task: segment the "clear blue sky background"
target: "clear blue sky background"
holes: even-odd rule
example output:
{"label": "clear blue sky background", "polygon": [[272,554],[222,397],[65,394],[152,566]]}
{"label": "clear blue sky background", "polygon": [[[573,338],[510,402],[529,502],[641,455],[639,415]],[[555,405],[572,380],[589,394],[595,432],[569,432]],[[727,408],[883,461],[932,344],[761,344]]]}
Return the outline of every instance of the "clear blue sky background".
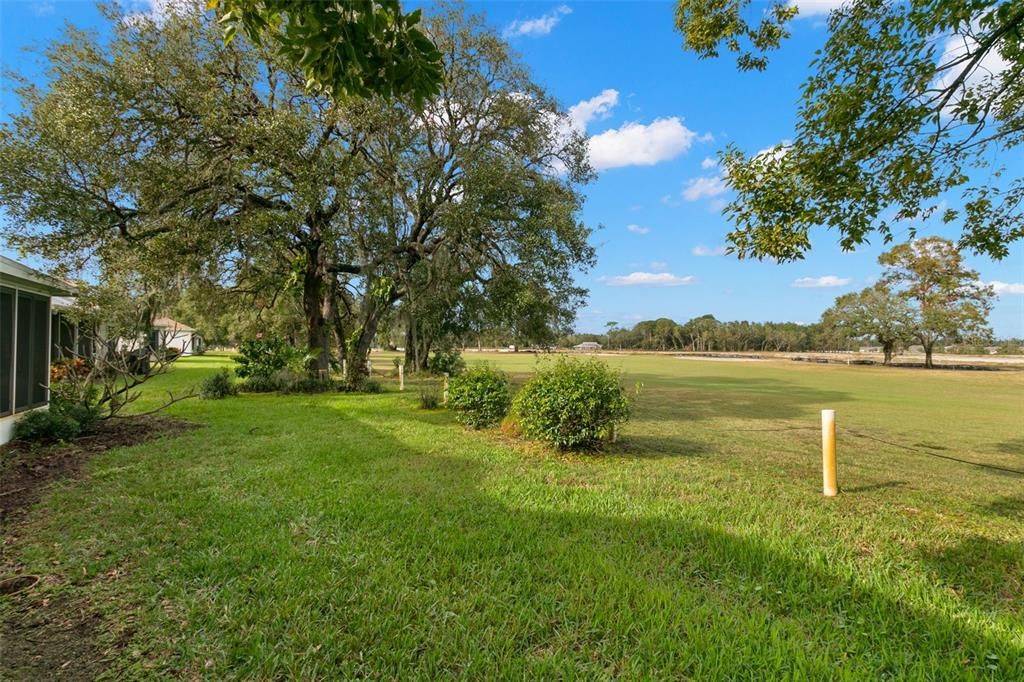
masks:
{"label": "clear blue sky background", "polygon": [[[671,2],[469,2],[469,10],[485,13],[490,24],[506,35],[541,83],[567,107],[589,102],[575,109],[576,119],[595,140],[593,150],[602,169],[598,180],[586,187],[585,222],[599,227],[592,240],[598,250],[598,267],[578,278],[591,292],[588,307],[581,311],[577,326],[580,331],[600,331],[608,320],[630,325],[638,319],[670,317],[680,322],[708,312],[721,319],[814,321],[838,294],[864,287],[879,275],[878,256],[885,248],[878,242],[844,254],[836,244],[836,234],[823,229],[814,235],[814,247],[805,261],[785,265],[744,261],[718,254],[729,227],[719,208],[728,197],[709,162],[729,142],[753,153],[792,137],[800,85],[808,74],[807,64],[825,37],[823,9],[830,0],[801,0],[804,17],[794,23],[794,37],[773,58],[767,73],[739,73],[730,58],[701,62],[680,50],[680,37],[672,30],[673,6]],[[0,59],[4,68],[38,76],[38,57],[24,51],[58,37],[65,22],[102,30],[102,20],[92,2],[60,0],[4,0],[0,5]],[[1004,287],[990,321],[999,336],[1024,336],[1024,245],[1017,243],[1003,262],[969,255],[969,264],[981,273],[981,279],[1017,286]],[[1013,178],[1024,172],[1024,153],[1002,158]],[[919,233],[956,237],[957,231],[937,223],[923,226]],[[17,105],[5,82],[0,105],[4,117]],[[153,3],[143,0],[125,3],[135,11],[151,11]]]}

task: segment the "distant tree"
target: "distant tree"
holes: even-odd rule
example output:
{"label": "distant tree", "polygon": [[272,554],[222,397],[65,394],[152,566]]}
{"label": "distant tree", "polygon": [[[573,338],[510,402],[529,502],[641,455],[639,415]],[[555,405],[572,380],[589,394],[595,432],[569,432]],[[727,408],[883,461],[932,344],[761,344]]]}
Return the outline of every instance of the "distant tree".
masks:
{"label": "distant tree", "polygon": [[914,317],[912,334],[923,346],[925,354],[925,366],[931,369],[934,344],[941,339],[956,341],[965,336],[988,337],[987,319],[995,294],[992,287],[979,282],[977,272],[966,267],[961,253],[951,241],[937,237],[930,237],[900,245],[881,255],[878,262],[886,268],[882,281],[912,306]]}
{"label": "distant tree", "polygon": [[609,321],[605,323],[606,333],[606,344],[609,349],[612,345],[612,334],[616,329],[619,324],[615,321]]}
{"label": "distant tree", "polygon": [[420,107],[429,98],[438,94],[442,80],[441,55],[424,31],[419,28],[421,10],[403,14],[399,0],[207,0],[207,8],[217,12],[226,40],[231,42],[239,28],[255,45],[269,43],[279,55],[305,74],[307,88],[321,90],[336,96],[344,95],[397,97],[408,96]]}
{"label": "distant tree", "polygon": [[886,284],[880,282],[859,292],[846,294],[837,298],[833,306],[823,313],[822,322],[825,327],[836,330],[848,338],[872,337],[882,348],[884,365],[890,365],[894,351],[913,337],[915,314],[908,302],[889,288]]}
{"label": "distant tree", "polygon": [[[810,229],[827,225],[840,232],[840,246],[851,250],[876,232],[889,242],[897,224],[915,234],[915,222],[938,212],[945,223],[962,222],[959,247],[1004,259],[1010,243],[1024,237],[1024,178],[1018,173],[1004,177],[1006,152],[1024,143],[1024,2],[1003,0],[849,0],[828,15],[828,40],[812,61],[812,74],[804,84],[794,140],[750,157],[733,145],[725,150],[722,160],[726,178],[738,195],[726,210],[737,228],[728,235],[738,256],[786,261],[802,258],[811,245]],[[764,70],[768,54],[789,35],[787,26],[797,13],[799,3],[771,0],[769,6],[750,0],[677,0],[676,23],[686,48],[702,58],[717,57],[722,49],[737,54],[740,70]],[[963,210],[943,209],[942,196],[958,188],[964,201]]]}

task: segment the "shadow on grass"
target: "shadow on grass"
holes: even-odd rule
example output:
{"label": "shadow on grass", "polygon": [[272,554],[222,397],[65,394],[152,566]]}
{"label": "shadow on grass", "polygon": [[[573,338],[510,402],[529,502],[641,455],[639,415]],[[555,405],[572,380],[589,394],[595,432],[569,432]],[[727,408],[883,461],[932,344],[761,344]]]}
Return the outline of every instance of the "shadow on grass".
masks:
{"label": "shadow on grass", "polygon": [[979,507],[982,512],[989,515],[998,516],[1013,519],[1019,519],[1024,521],[1024,495],[1019,495],[1015,496],[1004,496]]}
{"label": "shadow on grass", "polygon": [[603,457],[621,457],[643,459],[683,458],[704,456],[718,451],[705,443],[684,438],[631,433],[623,436],[619,442],[607,446],[606,450],[596,455]]}
{"label": "shadow on grass", "polygon": [[693,419],[724,418],[784,420],[810,416],[820,409],[853,399],[849,392],[819,389],[777,379],[716,376],[696,376],[683,378],[667,383],[664,377],[651,374],[629,374],[626,379],[627,384],[637,381],[645,384],[638,398],[646,414],[662,419],[672,418]]}
{"label": "shadow on grass", "polygon": [[849,487],[845,486],[841,488],[843,493],[861,493],[887,489],[904,487],[908,485],[907,481],[900,480],[898,481],[888,481]]}
{"label": "shadow on grass", "polygon": [[[132,643],[179,672],[214,665],[206,674],[256,678],[313,677],[632,677],[860,679],[981,676],[991,664],[1003,679],[1021,679],[1024,669],[1020,640],[996,637],[961,611],[912,604],[893,577],[891,593],[858,576],[853,567],[828,560],[829,542],[785,551],[739,529],[710,526],[679,516],[660,516],[583,478],[570,489],[529,481],[507,481],[488,455],[491,444],[453,432],[446,413],[418,411],[379,418],[314,401],[302,407],[306,431],[299,450],[283,449],[295,427],[275,420],[279,404],[252,401],[252,415],[268,433],[258,460],[247,449],[218,448],[149,464],[116,507],[97,506],[114,482],[91,480],[76,504],[45,521],[56,526],[99,523],[106,529],[103,564],[134,560],[131,577],[152,622],[163,622],[159,639],[150,631]],[[939,558],[923,557],[940,578],[955,573],[957,562],[977,562],[974,552],[999,551],[999,562],[1013,556],[1006,547],[964,545]],[[998,562],[984,562],[975,570],[983,578],[975,587],[1001,618],[1015,612],[998,598]],[[426,428],[428,445],[411,446],[408,433]],[[226,446],[245,442],[240,435],[225,432]]]}
{"label": "shadow on grass", "polygon": [[994,446],[996,450],[1002,453],[1013,455],[1019,455],[1024,456],[1024,438],[1015,438],[998,443]]}
{"label": "shadow on grass", "polygon": [[1005,542],[978,535],[971,535],[960,539],[951,545],[924,548],[919,552],[919,556],[927,570],[937,581],[953,590],[964,598],[986,609],[1008,612],[1020,620],[1024,615],[1024,558],[1021,553],[1020,543]]}

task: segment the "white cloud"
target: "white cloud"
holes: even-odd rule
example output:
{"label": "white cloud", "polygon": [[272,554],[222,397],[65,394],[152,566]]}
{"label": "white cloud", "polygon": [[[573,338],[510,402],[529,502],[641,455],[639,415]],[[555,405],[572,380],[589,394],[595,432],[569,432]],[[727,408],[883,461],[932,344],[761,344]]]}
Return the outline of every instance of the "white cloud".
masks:
{"label": "white cloud", "polygon": [[718,167],[718,161],[710,157],[705,157],[701,163],[701,168],[706,170],[713,169]]}
{"label": "white cloud", "polygon": [[125,23],[131,25],[141,20],[148,20],[158,25],[162,25],[171,14],[201,13],[205,11],[205,0],[133,0],[126,5],[128,10],[123,19]]}
{"label": "white cloud", "polygon": [[761,149],[755,153],[754,158],[770,157],[770,160],[776,160],[780,159],[786,155],[792,145],[792,141],[788,139],[783,139],[777,145]]}
{"label": "white cloud", "polygon": [[665,194],[667,195],[662,196],[660,200],[662,204],[671,207],[677,207],[681,205],[681,201],[677,200],[671,195]]}
{"label": "white cloud", "polygon": [[635,224],[629,224],[626,228],[629,232],[641,235],[645,235],[649,233],[651,229]]}
{"label": "white cloud", "polygon": [[669,287],[690,285],[697,280],[692,276],[677,276],[667,272],[658,273],[644,272],[635,272],[625,275],[603,279],[608,286],[664,286]]}
{"label": "white cloud", "polygon": [[595,169],[600,170],[634,165],[648,166],[672,159],[689,149],[697,137],[696,133],[684,126],[680,117],[657,118],[649,124],[631,122],[591,137],[589,141],[589,154],[591,163]]}
{"label": "white cloud", "polygon": [[799,10],[798,17],[807,18],[807,17],[827,15],[831,11],[839,8],[850,0],[790,0],[788,4],[791,7],[796,6]]}
{"label": "white cloud", "polygon": [[614,89],[605,89],[598,95],[590,99],[581,101],[569,108],[568,115],[574,128],[582,132],[591,121],[606,118],[610,115],[611,111],[619,103],[619,92]]}
{"label": "white cloud", "polygon": [[726,192],[728,188],[723,177],[719,176],[712,177],[704,176],[703,177],[693,178],[687,181],[682,191],[682,197],[688,201],[696,201],[705,198],[709,198],[717,196]]}
{"label": "white cloud", "polygon": [[[961,83],[955,85],[954,94],[943,111],[947,115],[952,115],[955,105],[959,103],[967,92],[981,88],[987,89],[997,87],[1003,74],[1011,66],[996,49],[990,49],[980,60]],[[931,86],[933,89],[945,90],[953,87],[963,68],[963,58],[968,55],[972,55],[978,50],[978,42],[973,36],[957,34],[950,37],[945,42],[942,55],[938,61],[938,66],[953,63],[953,67],[942,72]],[[973,22],[966,33],[975,33],[980,31],[977,22]]]}
{"label": "white cloud", "polygon": [[649,265],[650,269],[656,271],[665,271],[669,269],[669,264],[666,262],[656,261],[652,261]]}
{"label": "white cloud", "polygon": [[504,31],[504,36],[508,38],[524,36],[535,37],[549,34],[560,21],[562,17],[571,13],[572,9],[566,5],[560,5],[550,12],[539,17],[529,19],[513,21]]}
{"label": "white cloud", "polygon": [[993,288],[996,294],[1001,296],[1005,294],[1016,295],[1024,295],[1024,283],[1010,283],[994,280],[986,283]]}
{"label": "white cloud", "polygon": [[692,250],[693,255],[701,257],[714,257],[726,255],[727,250],[725,246],[712,247],[708,247],[701,245],[697,245]]}
{"label": "white cloud", "polygon": [[35,0],[31,5],[31,9],[36,16],[45,16],[52,15],[56,9],[52,1],[46,0]]}
{"label": "white cloud", "polygon": [[725,209],[728,204],[726,200],[720,198],[716,198],[709,202],[709,209],[713,212],[720,212]]}
{"label": "white cloud", "polygon": [[850,278],[844,278],[833,275],[827,275],[819,277],[806,277],[795,279],[791,286],[797,288],[827,288],[844,286],[850,283]]}

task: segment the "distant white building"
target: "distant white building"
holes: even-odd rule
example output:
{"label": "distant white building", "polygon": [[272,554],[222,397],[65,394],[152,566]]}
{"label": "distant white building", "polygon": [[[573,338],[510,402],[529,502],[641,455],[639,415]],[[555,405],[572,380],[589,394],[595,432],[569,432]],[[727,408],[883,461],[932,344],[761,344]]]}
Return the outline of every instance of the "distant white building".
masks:
{"label": "distant white building", "polygon": [[71,286],[13,260],[0,256],[0,445],[12,439],[15,421],[25,412],[47,407],[52,349],[54,343],[51,337],[56,318],[52,309],[52,299],[57,296],[66,296],[74,293]]}
{"label": "distant white building", "polygon": [[602,349],[602,345],[596,342],[583,342],[574,346],[574,350],[581,352],[594,352]]}
{"label": "distant white building", "polygon": [[200,334],[194,329],[189,326],[166,317],[161,317],[154,320],[153,325],[154,332],[157,336],[155,347],[165,349],[177,350],[181,355],[185,356],[202,352],[204,343]]}

